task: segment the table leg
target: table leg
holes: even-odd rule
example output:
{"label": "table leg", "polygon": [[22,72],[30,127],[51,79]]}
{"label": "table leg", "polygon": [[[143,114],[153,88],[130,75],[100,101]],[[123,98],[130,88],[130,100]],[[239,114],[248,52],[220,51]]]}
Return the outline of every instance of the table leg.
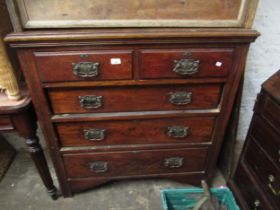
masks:
{"label": "table leg", "polygon": [[36,134],[37,128],[37,123],[36,125],[37,120],[32,106],[31,106],[26,110],[18,114],[12,116],[12,119],[17,130],[20,136],[21,136],[26,139],[26,144],[30,153],[32,159],[46,188],[48,193],[51,197],[52,199],[56,200],[58,197],[58,193],[57,189],[54,185],[44,153],[39,142],[39,140]]}

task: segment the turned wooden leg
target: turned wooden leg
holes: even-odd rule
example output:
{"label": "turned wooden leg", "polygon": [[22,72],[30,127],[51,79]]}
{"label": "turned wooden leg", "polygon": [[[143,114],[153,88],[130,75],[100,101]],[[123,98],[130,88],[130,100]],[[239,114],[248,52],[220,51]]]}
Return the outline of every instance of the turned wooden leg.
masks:
{"label": "turned wooden leg", "polygon": [[24,111],[18,114],[14,115],[12,119],[20,136],[21,136],[26,139],[26,144],[27,146],[33,161],[45,186],[49,195],[54,199],[54,200],[58,198],[58,193],[57,189],[54,185],[53,182],[46,159],[40,144],[39,145],[39,140],[36,134],[37,129],[36,118],[32,105]]}
{"label": "turned wooden leg", "polygon": [[37,136],[32,137],[34,138],[27,138],[26,140],[26,144],[30,153],[32,159],[37,169],[44,184],[47,189],[48,194],[55,200],[59,197],[58,196],[57,190],[53,183],[53,182],[47,163],[46,159],[40,144]]}

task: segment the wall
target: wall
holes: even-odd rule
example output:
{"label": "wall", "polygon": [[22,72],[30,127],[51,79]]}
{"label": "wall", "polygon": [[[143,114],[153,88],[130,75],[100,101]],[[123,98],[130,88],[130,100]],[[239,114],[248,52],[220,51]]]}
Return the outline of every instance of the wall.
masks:
{"label": "wall", "polygon": [[238,132],[237,140],[243,140],[245,139],[252,115],[252,111],[256,96],[260,89],[261,84],[269,77],[279,69],[280,69],[280,0],[260,0],[253,28],[259,31],[261,35],[256,42],[252,44],[248,55],[243,94],[241,108],[239,125]]}

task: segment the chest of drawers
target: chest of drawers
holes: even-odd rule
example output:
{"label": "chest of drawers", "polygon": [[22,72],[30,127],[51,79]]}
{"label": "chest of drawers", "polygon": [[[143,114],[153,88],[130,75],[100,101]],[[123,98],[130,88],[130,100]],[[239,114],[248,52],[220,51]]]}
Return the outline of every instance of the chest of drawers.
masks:
{"label": "chest of drawers", "polygon": [[215,172],[217,160],[240,81],[242,77],[249,44],[258,36],[258,32],[247,29],[96,29],[92,30],[51,31],[53,32],[36,31],[10,34],[6,39],[10,46],[16,48],[23,72],[29,87],[39,120],[53,160],[63,195],[67,197],[75,193],[101,184],[113,180],[150,177],[169,178],[192,184],[200,184],[201,179],[211,180]]}
{"label": "chest of drawers", "polygon": [[280,133],[280,97],[279,93],[280,87],[280,71],[279,71],[265,82],[262,87],[261,93],[258,95],[254,110],[254,113],[248,134],[242,154],[236,171],[231,182],[231,185],[235,192],[235,193],[244,209],[272,209],[274,210],[279,209],[280,203]]}

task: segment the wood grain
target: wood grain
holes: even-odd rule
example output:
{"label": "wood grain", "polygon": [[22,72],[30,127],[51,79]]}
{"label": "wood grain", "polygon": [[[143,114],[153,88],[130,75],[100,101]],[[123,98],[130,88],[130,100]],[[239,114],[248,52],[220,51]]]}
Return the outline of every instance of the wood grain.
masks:
{"label": "wood grain", "polygon": [[[146,79],[157,78],[185,78],[222,77],[226,77],[231,69],[231,67],[233,56],[233,49],[197,49],[187,48],[185,49],[171,49],[149,50],[149,49],[141,51],[141,70],[142,78]],[[198,73],[191,75],[186,75],[184,76],[176,74],[173,70],[175,65],[174,61],[179,61],[182,59],[189,59],[198,60],[199,64]],[[223,64],[219,67],[216,67],[216,62],[220,62]]]}
{"label": "wood grain", "polygon": [[[69,123],[58,124],[56,125],[62,146],[86,146],[117,145],[149,144],[165,143],[169,144],[174,143],[187,143],[210,142],[215,120],[215,118],[207,117],[193,117],[187,118],[183,117],[171,118],[166,118],[159,119],[148,119],[137,120],[133,119],[129,120],[116,120],[101,122],[91,122],[83,123],[85,122]],[[105,129],[105,136],[104,140],[98,141],[91,141],[84,138],[84,130],[88,130],[90,129]],[[188,127],[188,135],[183,138],[175,138],[167,135],[168,127],[172,126],[181,126]]]}
{"label": "wood grain", "polygon": [[[67,173],[69,178],[75,178],[98,177],[109,178],[125,176],[130,176],[156,174],[171,174],[183,172],[195,172],[204,171],[204,167],[207,154],[207,148],[194,148],[190,149],[162,150],[154,150],[123,152],[100,153],[96,153],[88,154],[64,155],[64,160]],[[89,169],[89,164],[95,161],[104,161],[108,163],[108,171],[103,173],[95,173]],[[184,158],[182,167],[176,168],[171,168],[165,167],[164,162],[166,158],[171,158],[173,157],[179,157]]]}
{"label": "wood grain", "polygon": [[[119,80],[132,79],[132,51],[114,51],[110,50],[104,51],[98,51],[77,51],[43,52],[34,52],[34,54],[41,80],[44,82],[75,81],[86,81]],[[83,78],[78,76],[73,73],[73,64],[77,64],[81,62],[99,63],[99,74],[95,77],[87,78]],[[120,59],[120,64],[115,65],[111,63],[111,59]]]}
{"label": "wood grain", "polygon": [[[222,87],[216,84],[214,85],[205,85],[175,86],[170,85],[168,86],[159,86],[131,87],[99,88],[81,89],[49,90],[48,94],[51,102],[53,112],[56,114],[70,113],[113,112],[140,111],[172,110],[193,109],[210,109],[218,106],[221,95]],[[103,97],[102,107],[95,109],[89,109],[82,107],[79,102],[79,96],[86,96],[88,95],[94,95]],[[177,91],[192,92],[192,99],[191,103],[184,105],[176,105],[169,102],[171,93],[179,92]]]}

